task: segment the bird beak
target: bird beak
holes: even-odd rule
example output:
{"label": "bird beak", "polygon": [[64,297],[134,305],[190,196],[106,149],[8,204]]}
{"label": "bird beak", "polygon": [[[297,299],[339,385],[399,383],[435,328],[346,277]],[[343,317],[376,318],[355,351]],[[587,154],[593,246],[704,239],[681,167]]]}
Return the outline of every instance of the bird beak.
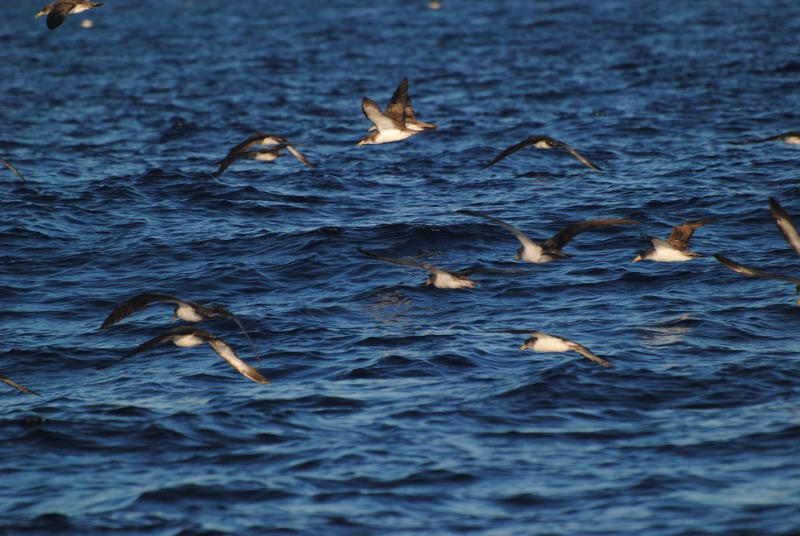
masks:
{"label": "bird beak", "polygon": [[425,286],[429,286],[431,283],[431,281],[430,280],[426,280],[425,285]]}
{"label": "bird beak", "polygon": [[513,259],[514,261],[515,259],[515,261],[520,259],[520,256],[517,254],[516,253]]}
{"label": "bird beak", "polygon": [[43,13],[45,12],[41,11],[39,12],[35,15],[35,18],[37,18],[45,14]]}
{"label": "bird beak", "polygon": [[525,345],[522,345],[519,349],[520,351],[525,350],[526,346],[525,348]]}
{"label": "bird beak", "polygon": [[172,320],[173,322],[177,320],[178,318],[176,314],[174,316],[173,314]]}
{"label": "bird beak", "polygon": [[633,262],[637,262],[642,260],[642,259],[641,255],[638,255],[637,257],[633,259]]}

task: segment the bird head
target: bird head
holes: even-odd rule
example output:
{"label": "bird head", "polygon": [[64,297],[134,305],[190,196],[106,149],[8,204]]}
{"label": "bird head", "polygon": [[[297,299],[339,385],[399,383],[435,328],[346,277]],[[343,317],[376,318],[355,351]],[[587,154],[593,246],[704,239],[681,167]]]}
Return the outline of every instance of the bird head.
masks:
{"label": "bird head", "polygon": [[527,339],[526,339],[523,344],[520,348],[519,350],[521,351],[529,348],[532,349],[537,341],[537,337],[531,337]]}

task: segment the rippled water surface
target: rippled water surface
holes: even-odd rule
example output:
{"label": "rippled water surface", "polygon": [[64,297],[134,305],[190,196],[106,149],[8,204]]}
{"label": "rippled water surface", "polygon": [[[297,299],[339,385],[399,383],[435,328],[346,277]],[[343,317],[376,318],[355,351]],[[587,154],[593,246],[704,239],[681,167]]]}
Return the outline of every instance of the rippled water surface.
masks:
{"label": "rippled water surface", "polygon": [[[772,195],[800,222],[799,148],[783,143],[727,145],[800,128],[800,9],[791,1],[448,1],[437,11],[422,2],[111,0],[49,31],[30,2],[9,3],[0,30],[2,109],[0,154],[24,174],[26,182],[0,167],[0,373],[41,393],[39,398],[0,384],[0,534],[648,534],[790,535],[800,533],[800,315],[791,283],[743,277],[707,257],[684,263],[630,262],[649,242],[640,232],[666,238],[674,225],[691,219],[718,218],[696,232],[690,247],[779,273],[799,275],[800,260],[776,228],[767,200]],[[249,382],[204,345],[187,349],[164,344],[101,372],[94,369],[172,327],[169,304],[153,304],[102,333],[97,328],[118,303],[145,290],[226,306],[237,314],[257,344],[270,385]],[[543,265],[515,263],[516,237],[491,221],[458,214],[459,209],[483,210],[543,241],[571,221],[602,217],[635,218],[642,223],[582,233],[565,248],[574,258]],[[406,75],[418,118],[440,127],[398,143],[355,147],[369,126],[359,106],[365,94],[383,106]],[[259,130],[285,136],[317,166],[311,170],[289,155],[272,163],[240,160],[214,180],[216,164],[232,146]],[[533,272],[477,274],[473,291],[426,288],[426,271],[368,259],[356,247],[452,269],[476,266]],[[578,341],[615,364],[607,370],[576,354],[521,353],[519,329],[541,330]],[[604,171],[592,171],[563,151],[523,150],[482,171],[481,165],[530,134],[548,134],[571,145]],[[235,323],[216,318],[200,326],[226,340],[248,363],[257,364]]]}

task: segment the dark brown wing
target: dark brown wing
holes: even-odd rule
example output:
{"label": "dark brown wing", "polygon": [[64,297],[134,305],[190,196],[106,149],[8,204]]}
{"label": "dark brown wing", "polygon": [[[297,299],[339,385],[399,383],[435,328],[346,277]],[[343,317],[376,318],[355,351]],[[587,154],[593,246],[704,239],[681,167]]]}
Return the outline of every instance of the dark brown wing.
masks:
{"label": "dark brown wing", "polygon": [[309,162],[307,158],[294,148],[291,144],[284,145],[288,151],[300,161],[304,164],[309,167],[314,167],[314,165]]}
{"label": "dark brown wing", "polygon": [[208,344],[211,345],[218,355],[228,362],[233,368],[246,377],[251,380],[260,383],[271,383],[270,381],[251,366],[238,357],[233,348],[219,337],[212,337],[207,340]]}
{"label": "dark brown wing", "polygon": [[47,27],[52,30],[62,25],[68,15],[75,5],[71,3],[57,3],[53,8],[48,15],[46,22]]}
{"label": "dark brown wing", "polygon": [[25,180],[22,174],[13,166],[7,161],[5,159],[1,158],[0,159],[0,163],[1,163],[10,170],[14,173],[24,182],[25,182]]}
{"label": "dark brown wing", "polygon": [[100,330],[106,329],[119,321],[140,310],[151,303],[160,302],[169,302],[178,304],[182,301],[172,296],[153,293],[142,293],[127,300],[115,308],[102,324]]}
{"label": "dark brown wing", "polygon": [[708,219],[696,220],[683,223],[674,227],[667,241],[671,245],[676,248],[685,250],[688,248],[688,244],[693,235],[695,230],[710,223],[717,221],[717,218],[706,218]]}
{"label": "dark brown wing", "polygon": [[232,319],[239,326],[243,333],[250,343],[259,364],[259,367],[261,367],[261,362],[260,357],[253,342],[248,333],[236,315],[230,311],[222,307],[212,305],[205,308],[209,310],[214,314],[226,316]]}
{"label": "dark brown wing", "polygon": [[641,223],[635,219],[602,218],[572,223],[567,226],[551,238],[544,242],[543,248],[561,249],[573,238],[578,234],[587,231],[598,228],[616,225],[635,224]]}
{"label": "dark brown wing", "polygon": [[529,138],[509,147],[504,150],[489,162],[480,169],[484,169],[491,166],[510,155],[526,147],[538,142]]}
{"label": "dark brown wing", "polygon": [[736,272],[744,275],[762,278],[786,281],[800,286],[800,279],[780,274],[775,274],[766,272],[750,267],[742,265],[720,254],[714,254],[714,257],[722,264],[728,268]]}
{"label": "dark brown wing", "polygon": [[3,376],[0,376],[0,381],[1,381],[24,392],[34,395],[41,396],[40,394],[35,391],[15,382],[12,380]]}
{"label": "dark brown wing", "polygon": [[586,166],[594,170],[598,171],[602,171],[602,168],[592,163],[580,154],[567,144],[563,142],[557,142],[560,146],[566,150],[573,156]]}
{"label": "dark brown wing", "polygon": [[797,252],[800,253],[800,237],[794,224],[789,216],[781,206],[776,199],[770,196],[769,201],[771,211],[778,227],[791,247]]}
{"label": "dark brown wing", "polygon": [[612,367],[612,364],[606,360],[596,355],[592,352],[586,347],[580,344],[570,340],[566,340],[567,345],[574,351],[587,358],[588,359],[605,367]]}
{"label": "dark brown wing", "polygon": [[405,123],[406,119],[414,119],[413,114],[413,110],[411,117],[408,116],[406,110],[406,105],[410,106],[410,98],[408,95],[408,81],[407,77],[404,77],[392,96],[389,103],[386,108],[385,115],[401,125]]}

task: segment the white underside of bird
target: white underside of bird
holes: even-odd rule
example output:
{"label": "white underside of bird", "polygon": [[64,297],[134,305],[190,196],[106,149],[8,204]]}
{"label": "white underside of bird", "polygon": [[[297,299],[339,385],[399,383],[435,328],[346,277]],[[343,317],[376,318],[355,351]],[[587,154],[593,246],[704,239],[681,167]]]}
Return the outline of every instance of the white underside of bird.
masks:
{"label": "white underside of bird", "polygon": [[673,247],[665,240],[653,237],[651,239],[654,247],[654,251],[648,255],[648,260],[659,262],[680,262],[692,260],[694,257],[686,254],[686,253]]}
{"label": "white underside of bird", "polygon": [[467,288],[472,289],[476,283],[468,279],[457,278],[447,273],[436,273],[430,278],[426,284],[427,285],[433,284],[436,288],[445,289],[454,289]]}

